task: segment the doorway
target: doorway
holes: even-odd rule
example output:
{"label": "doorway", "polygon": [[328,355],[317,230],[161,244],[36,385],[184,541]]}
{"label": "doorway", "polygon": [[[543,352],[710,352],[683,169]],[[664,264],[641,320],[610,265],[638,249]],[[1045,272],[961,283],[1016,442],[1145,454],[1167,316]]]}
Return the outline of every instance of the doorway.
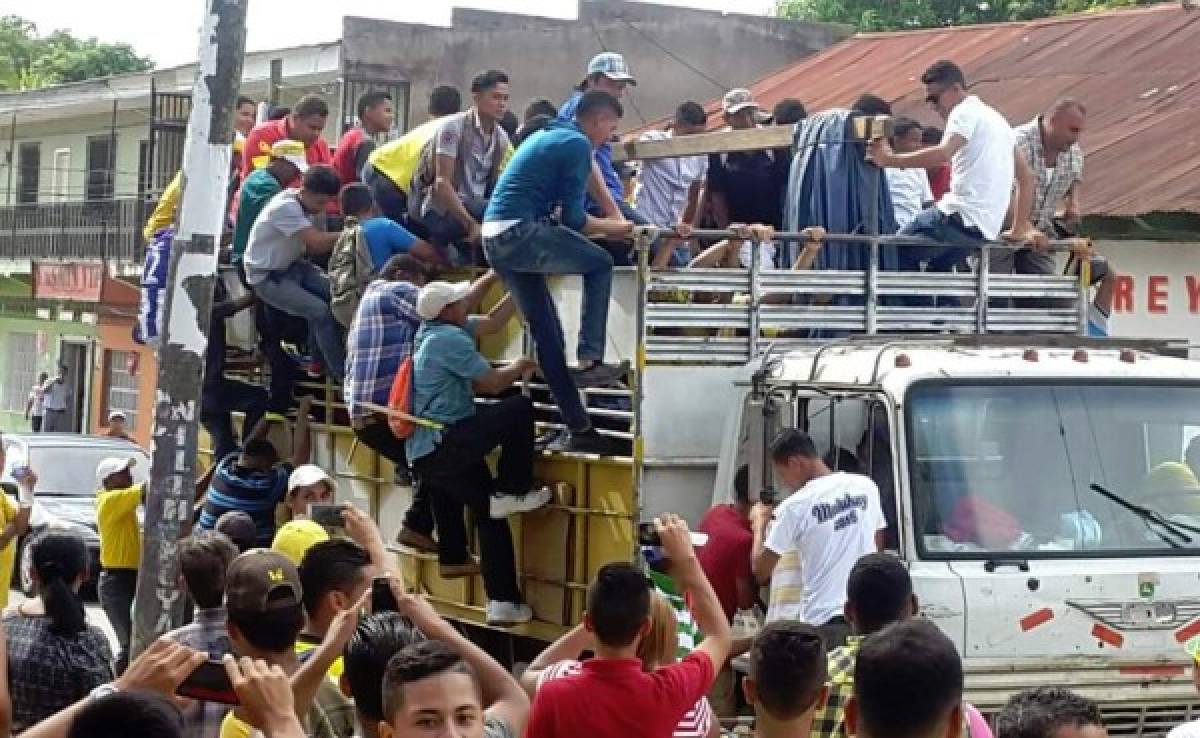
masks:
{"label": "doorway", "polygon": [[70,392],[67,409],[67,427],[70,432],[83,433],[87,423],[88,393],[90,366],[89,356],[90,344],[85,340],[61,339],[59,351],[59,363],[66,367],[66,381]]}

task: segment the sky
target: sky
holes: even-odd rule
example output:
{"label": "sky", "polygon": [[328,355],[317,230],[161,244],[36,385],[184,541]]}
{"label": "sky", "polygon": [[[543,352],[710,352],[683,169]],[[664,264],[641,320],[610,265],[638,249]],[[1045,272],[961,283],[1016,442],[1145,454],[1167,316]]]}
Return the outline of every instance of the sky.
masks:
{"label": "sky", "polygon": [[[0,0],[0,16],[14,14],[35,22],[41,35],[60,28],[82,37],[95,37],[102,41],[130,43],[139,54],[150,57],[158,67],[174,66],[195,61],[201,15],[207,3],[203,0],[44,0],[35,3],[26,0]],[[449,26],[452,6],[525,13],[565,18],[576,17],[576,0],[249,0],[247,51],[255,51],[336,40],[340,36],[341,16],[350,15]],[[769,0],[651,0],[659,4],[695,7],[725,12],[766,13],[774,4]]]}

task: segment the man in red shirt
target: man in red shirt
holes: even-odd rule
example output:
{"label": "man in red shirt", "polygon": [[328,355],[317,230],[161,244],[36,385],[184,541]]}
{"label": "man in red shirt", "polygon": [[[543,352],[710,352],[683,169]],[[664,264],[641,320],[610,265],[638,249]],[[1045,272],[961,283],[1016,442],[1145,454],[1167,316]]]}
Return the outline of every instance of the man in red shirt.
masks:
{"label": "man in red shirt", "polygon": [[720,605],[697,560],[684,520],[669,513],[655,522],[665,554],[673,563],[676,580],[690,597],[695,620],[706,635],[705,640],[683,660],[650,673],[644,672],[636,654],[640,640],[650,631],[650,588],[643,571],[628,562],[611,562],[600,569],[588,592],[584,624],[595,640],[594,658],[584,662],[581,673],[548,682],[537,692],[524,738],[663,738],[672,735],[681,717],[710,689],[717,669],[725,663],[730,645],[730,629]]}
{"label": "man in red shirt", "polygon": [[389,92],[381,91],[370,91],[358,98],[357,113],[360,125],[351,128],[343,134],[334,152],[333,166],[343,186],[361,181],[361,173],[375,147],[374,136],[387,132],[391,129],[394,118],[393,100]]}
{"label": "man in red shirt", "polygon": [[754,580],[751,563],[753,536],[749,515],[752,506],[748,493],[748,468],[744,465],[738,469],[734,479],[735,501],[714,506],[703,517],[696,530],[709,536],[707,543],[697,551],[697,558],[720,602],[727,619],[731,622],[739,609],[750,609],[755,603],[756,584]]}
{"label": "man in red shirt", "polygon": [[[734,479],[734,502],[715,505],[704,515],[696,530],[708,535],[708,542],[697,551],[697,557],[720,602],[726,618],[731,622],[739,609],[750,609],[755,605],[757,586],[753,577],[752,564],[753,534],[749,514],[752,507],[748,492],[748,468],[744,465],[738,469]],[[731,668],[720,669],[709,699],[714,710],[723,718],[735,716],[737,707],[734,675]],[[732,645],[732,656],[738,656],[749,647],[749,641],[739,640]]]}
{"label": "man in red shirt", "polygon": [[[248,136],[244,148],[241,174],[243,179],[256,169],[263,168],[269,163],[271,148],[276,141],[288,139],[301,141],[305,145],[306,158],[309,165],[332,165],[333,158],[329,148],[321,135],[329,115],[329,108],[325,101],[316,95],[306,95],[299,100],[288,115],[278,120],[264,122],[254,127]],[[285,187],[299,187],[300,174],[292,182],[284,183]]]}

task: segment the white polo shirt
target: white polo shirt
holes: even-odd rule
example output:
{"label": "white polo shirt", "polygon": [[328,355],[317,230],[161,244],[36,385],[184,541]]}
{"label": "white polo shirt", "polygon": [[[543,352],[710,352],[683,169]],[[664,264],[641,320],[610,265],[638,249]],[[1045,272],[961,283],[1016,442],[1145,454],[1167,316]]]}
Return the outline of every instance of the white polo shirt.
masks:
{"label": "white polo shirt", "polygon": [[966,226],[978,228],[986,240],[995,240],[1003,227],[1015,178],[1015,132],[1001,114],[973,95],[967,97],[952,110],[947,122],[943,142],[957,134],[967,141],[951,159],[951,188],[936,205],[946,214],[958,213]]}

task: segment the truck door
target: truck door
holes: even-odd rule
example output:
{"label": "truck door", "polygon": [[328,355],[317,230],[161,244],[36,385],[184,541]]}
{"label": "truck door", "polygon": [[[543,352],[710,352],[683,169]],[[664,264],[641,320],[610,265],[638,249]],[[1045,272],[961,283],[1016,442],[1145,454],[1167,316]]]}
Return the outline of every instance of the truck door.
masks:
{"label": "truck door", "polygon": [[[1006,381],[984,384],[941,382],[913,385],[906,404],[916,552],[920,560],[947,565],[961,580],[966,606],[964,658],[1036,659],[1084,657],[1095,663],[1140,664],[1182,661],[1181,643],[1200,632],[1200,600],[1197,596],[1200,512],[1200,484],[1181,461],[1187,441],[1200,421],[1200,387],[1128,386],[1097,380],[1097,386],[1049,382],[1033,385]],[[1160,515],[1160,522],[1147,520],[1095,488]]]}

